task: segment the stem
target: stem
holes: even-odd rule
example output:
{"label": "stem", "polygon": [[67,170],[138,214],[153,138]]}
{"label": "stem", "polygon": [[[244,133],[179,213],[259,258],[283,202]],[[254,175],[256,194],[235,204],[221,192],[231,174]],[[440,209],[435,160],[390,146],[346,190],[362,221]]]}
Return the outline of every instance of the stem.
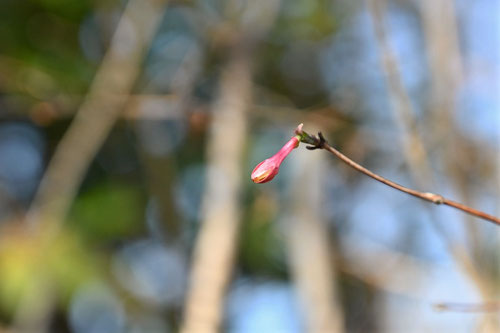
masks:
{"label": "stem", "polygon": [[369,170],[355,162],[328,144],[324,138],[321,132],[318,133],[318,137],[313,137],[302,131],[302,138],[306,138],[303,142],[309,143],[314,142],[313,146],[306,147],[311,150],[318,149],[323,149],[328,151],[353,168],[378,181],[384,184],[403,192],[438,205],[442,204],[446,205],[491,222],[500,226],[500,219],[496,217],[454,201],[445,198],[441,195],[428,192],[422,192],[403,186],[385,178]]}

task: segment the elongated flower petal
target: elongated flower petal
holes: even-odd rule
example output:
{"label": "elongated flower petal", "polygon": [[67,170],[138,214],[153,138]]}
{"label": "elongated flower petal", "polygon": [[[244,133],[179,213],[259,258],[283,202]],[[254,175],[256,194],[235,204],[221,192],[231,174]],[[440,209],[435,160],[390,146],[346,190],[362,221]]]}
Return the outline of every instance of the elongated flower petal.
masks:
{"label": "elongated flower petal", "polygon": [[251,175],[251,179],[256,183],[264,183],[268,182],[274,178],[278,174],[280,165],[288,154],[299,145],[299,138],[296,136],[294,136],[273,156],[263,161],[256,166],[253,171]]}

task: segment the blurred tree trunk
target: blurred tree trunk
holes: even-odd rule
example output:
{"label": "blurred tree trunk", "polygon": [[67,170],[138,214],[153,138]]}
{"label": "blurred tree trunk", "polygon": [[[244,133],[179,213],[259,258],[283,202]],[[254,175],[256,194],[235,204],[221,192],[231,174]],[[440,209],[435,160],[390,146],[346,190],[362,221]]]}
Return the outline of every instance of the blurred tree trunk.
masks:
{"label": "blurred tree trunk", "polygon": [[142,61],[164,12],[167,0],[133,0],[128,3],[119,22],[109,48],[103,60],[86,97],[53,155],[32,204],[28,218],[29,222],[43,223],[55,231],[63,221],[90,164],[125,106],[136,78],[140,71]]}
{"label": "blurred tree trunk", "polygon": [[322,208],[323,179],[326,155],[321,152],[311,152],[304,150],[300,150],[293,155],[294,160],[291,187],[291,196],[288,202],[289,219],[286,226],[288,233],[288,243],[292,272],[302,303],[306,318],[307,331],[313,333],[344,332],[343,314],[337,291],[337,282],[336,271],[331,258],[332,249],[329,245],[327,228],[321,214]]}
{"label": "blurred tree trunk", "polygon": [[[220,331],[220,325],[223,319],[223,311],[226,288],[230,280],[235,252],[242,208],[240,199],[242,182],[242,159],[247,137],[247,115],[252,88],[251,79],[251,60],[254,48],[271,26],[279,9],[279,0],[257,0],[238,6],[229,1],[226,10],[234,15],[227,31],[230,36],[231,51],[227,66],[222,75],[218,98],[213,105],[212,112],[213,116],[207,144],[207,179],[202,206],[203,217],[193,256],[189,288],[185,304],[184,317],[181,332],[185,333],[200,332],[207,333]],[[234,17],[240,16],[241,21],[234,23]]]}
{"label": "blurred tree trunk", "polygon": [[246,122],[246,112],[251,93],[251,80],[249,55],[243,45],[236,45],[222,78],[219,96],[213,107],[213,117],[207,145],[207,181],[203,201],[203,218],[194,252],[193,263],[188,294],[185,307],[185,316],[181,332],[218,332],[222,317],[225,290],[231,274],[240,220],[241,205],[240,201],[242,177],[242,160],[247,131]]}

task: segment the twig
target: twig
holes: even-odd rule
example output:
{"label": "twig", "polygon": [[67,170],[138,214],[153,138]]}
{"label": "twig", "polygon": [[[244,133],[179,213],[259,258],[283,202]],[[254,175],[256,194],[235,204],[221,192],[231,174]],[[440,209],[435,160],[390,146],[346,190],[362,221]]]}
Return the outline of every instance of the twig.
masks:
{"label": "twig", "polygon": [[454,201],[445,198],[441,195],[429,192],[422,192],[412,189],[406,187],[389,180],[373,172],[358,164],[328,144],[321,132],[318,133],[318,137],[311,136],[304,132],[300,129],[302,136],[302,141],[312,145],[307,147],[309,150],[323,149],[328,151],[353,168],[378,181],[384,184],[403,192],[438,205],[443,204],[463,211],[469,214],[491,222],[497,225],[500,225],[500,219],[496,217]]}
{"label": "twig", "polygon": [[496,302],[489,302],[485,303],[438,303],[434,305],[434,308],[439,311],[443,311],[466,312],[500,312],[500,303]]}

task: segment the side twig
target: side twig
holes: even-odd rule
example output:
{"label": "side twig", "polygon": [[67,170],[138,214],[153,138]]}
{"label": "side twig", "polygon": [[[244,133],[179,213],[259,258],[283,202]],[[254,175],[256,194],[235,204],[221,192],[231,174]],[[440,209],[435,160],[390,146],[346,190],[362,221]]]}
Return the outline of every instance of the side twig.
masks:
{"label": "side twig", "polygon": [[435,310],[440,311],[466,312],[500,312],[500,303],[496,302],[476,303],[449,303],[443,302],[445,303],[438,303],[434,305]]}
{"label": "side twig", "polygon": [[355,162],[328,144],[320,131],[317,137],[311,136],[302,131],[302,141],[311,145],[306,148],[312,150],[319,149],[323,149],[328,151],[353,168],[378,181],[384,184],[403,192],[438,205],[446,205],[460,210],[469,214],[491,222],[500,226],[500,219],[488,214],[465,205],[445,198],[441,195],[429,192],[422,192],[412,189],[406,187],[389,180],[369,170]]}

